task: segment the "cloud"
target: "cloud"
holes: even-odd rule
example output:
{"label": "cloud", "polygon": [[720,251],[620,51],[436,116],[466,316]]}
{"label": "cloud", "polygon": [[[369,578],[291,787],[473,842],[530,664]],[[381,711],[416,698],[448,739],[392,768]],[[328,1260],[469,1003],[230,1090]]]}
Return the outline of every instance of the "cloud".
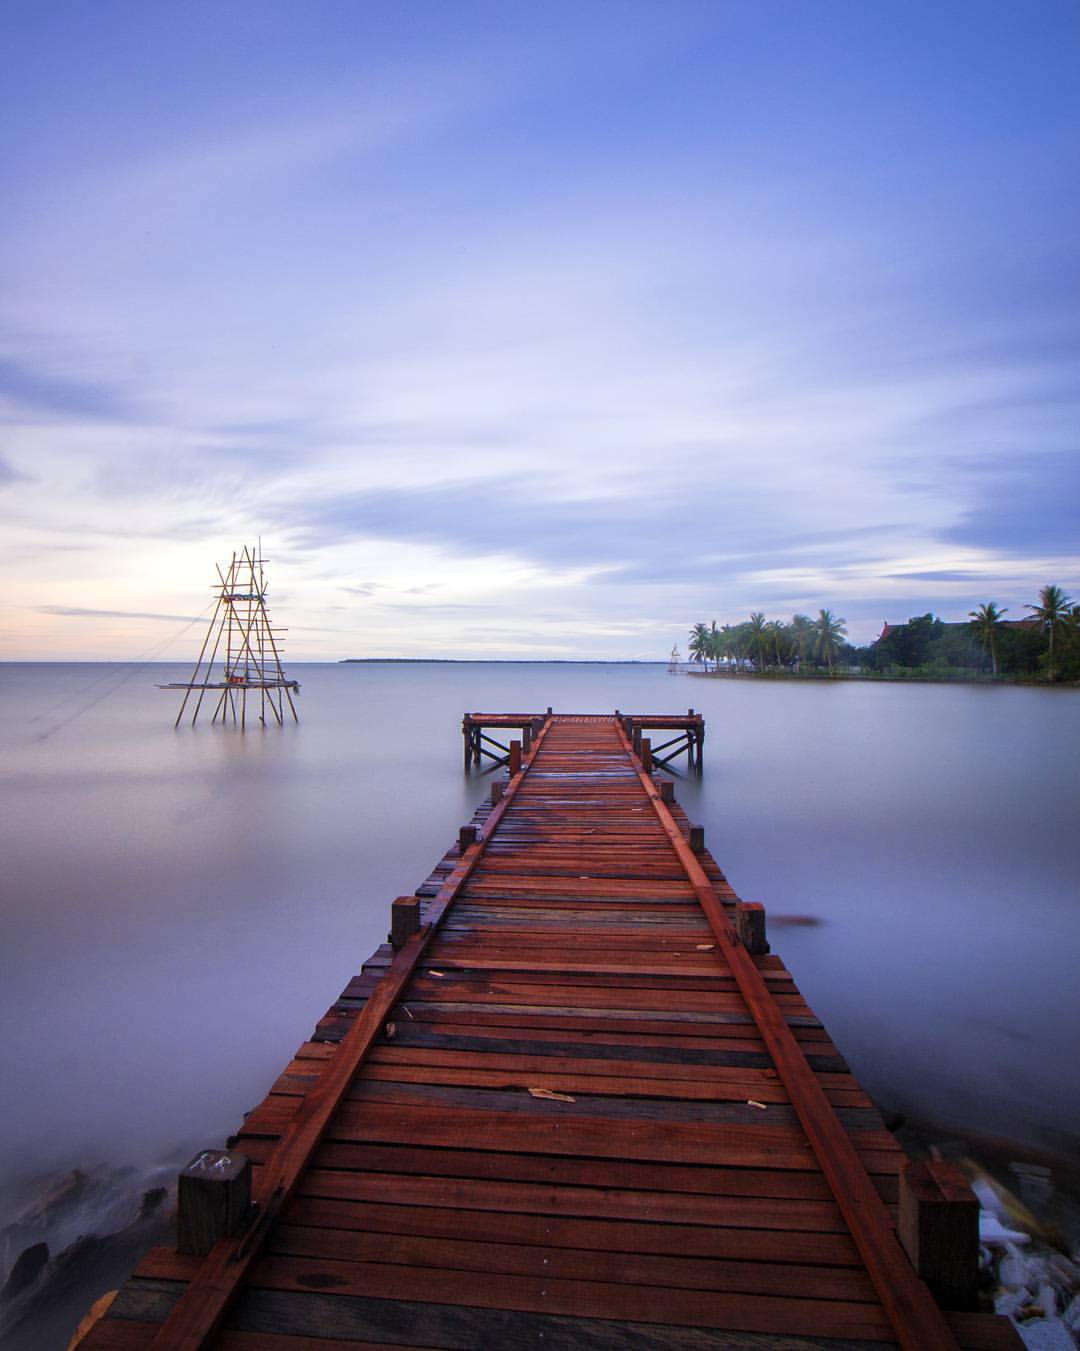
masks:
{"label": "cloud", "polygon": [[945,541],[1039,558],[1055,555],[1080,555],[1080,450],[1019,452],[1011,450],[973,462],[952,465],[952,489],[958,500],[966,500],[956,522],[941,533]]}
{"label": "cloud", "polygon": [[0,455],[0,485],[16,482],[24,479],[27,477],[14,468],[7,460],[4,456]]}
{"label": "cloud", "polygon": [[983,575],[976,569],[958,569],[956,570],[936,570],[901,572],[895,572],[886,574],[889,580],[944,582],[969,583],[979,579]]}
{"label": "cloud", "polygon": [[66,617],[93,618],[112,618],[193,623],[207,618],[207,614],[198,616],[119,610],[112,610],[70,606],[43,605],[35,607],[37,613]]}
{"label": "cloud", "polygon": [[0,358],[0,399],[7,399],[18,408],[68,419],[128,420],[135,416],[132,401],[112,383],[52,370],[25,360]]}

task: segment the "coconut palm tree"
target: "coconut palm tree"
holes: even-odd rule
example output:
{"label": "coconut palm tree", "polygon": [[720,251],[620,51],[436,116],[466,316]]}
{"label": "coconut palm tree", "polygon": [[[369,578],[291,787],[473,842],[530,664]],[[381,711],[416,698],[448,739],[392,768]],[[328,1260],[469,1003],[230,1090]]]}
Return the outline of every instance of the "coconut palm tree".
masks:
{"label": "coconut palm tree", "polygon": [[833,658],[838,650],[840,641],[846,636],[846,621],[835,616],[827,609],[821,609],[818,619],[814,622],[815,638],[815,652],[819,660],[824,658],[831,673],[833,665]]}
{"label": "coconut palm tree", "polygon": [[800,667],[805,661],[807,653],[810,649],[815,633],[814,623],[808,616],[800,614],[794,614],[789,630],[797,649]]}
{"label": "coconut palm tree", "polygon": [[754,612],[750,614],[749,627],[749,644],[752,650],[756,650],[761,669],[765,669],[770,639],[769,627],[764,614],[760,612]]}
{"label": "coconut palm tree", "polygon": [[703,622],[697,622],[690,632],[689,643],[689,651],[692,661],[705,663],[707,670],[707,663],[710,634],[708,626]]}
{"label": "coconut palm tree", "polygon": [[767,627],[770,634],[775,654],[777,666],[782,667],[784,663],[784,654],[788,639],[787,627],[781,620],[769,621]]}
{"label": "coconut palm tree", "polygon": [[997,676],[999,672],[996,638],[1001,626],[1001,617],[1007,610],[999,610],[994,602],[989,602],[980,605],[977,610],[970,611],[971,627],[980,643],[987,649],[991,656],[993,676]]}
{"label": "coconut palm tree", "polygon": [[1025,606],[1031,611],[1041,627],[1048,633],[1048,674],[1051,679],[1055,677],[1054,654],[1054,644],[1055,634],[1071,622],[1071,610],[1072,602],[1058,586],[1051,584],[1042,588],[1039,594],[1040,604]]}

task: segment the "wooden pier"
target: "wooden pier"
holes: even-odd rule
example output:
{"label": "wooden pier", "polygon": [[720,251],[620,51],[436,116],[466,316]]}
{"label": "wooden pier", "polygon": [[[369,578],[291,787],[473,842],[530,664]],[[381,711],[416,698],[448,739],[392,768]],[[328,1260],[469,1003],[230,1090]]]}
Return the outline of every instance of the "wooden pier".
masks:
{"label": "wooden pier", "polygon": [[506,748],[511,768],[425,884],[392,906],[392,936],[344,991],[224,1152],[200,1155],[182,1177],[181,1243],[190,1251],[152,1250],[83,1344],[85,1350],[355,1351],[359,1348],[529,1348],[804,1351],[810,1348],[1011,1351],[1021,1345],[1009,1323],[976,1309],[977,1203],[948,1165],[905,1165],[905,1158],[777,957],[768,954],[761,908],[739,902],[664,782],[649,773],[649,740],[628,735],[623,717],[548,715],[512,724],[531,731],[528,752],[516,738]]}

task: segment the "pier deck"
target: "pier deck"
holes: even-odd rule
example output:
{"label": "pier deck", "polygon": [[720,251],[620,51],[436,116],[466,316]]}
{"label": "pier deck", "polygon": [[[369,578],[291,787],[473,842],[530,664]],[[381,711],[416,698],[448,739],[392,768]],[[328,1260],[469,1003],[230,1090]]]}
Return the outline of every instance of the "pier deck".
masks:
{"label": "pier deck", "polygon": [[354,1351],[358,1348],[666,1348],[904,1348],[1003,1351],[1020,1346],[1009,1323],[980,1313],[941,1313],[896,1240],[894,1220],[903,1155],[777,957],[750,953],[738,900],[709,854],[689,847],[685,816],[642,767],[620,718],[543,716],[519,771],[485,805],[419,893],[422,927],[395,950],[384,944],[300,1049],[230,1146],[255,1162],[256,1222],[202,1258],[152,1250],[83,1345],[87,1351],[216,1346],[225,1351]]}

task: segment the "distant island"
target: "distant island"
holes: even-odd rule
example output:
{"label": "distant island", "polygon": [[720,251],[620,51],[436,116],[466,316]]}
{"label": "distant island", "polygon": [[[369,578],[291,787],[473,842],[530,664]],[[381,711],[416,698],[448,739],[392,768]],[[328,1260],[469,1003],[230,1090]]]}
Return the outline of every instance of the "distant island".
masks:
{"label": "distant island", "polygon": [[[1055,584],[1041,589],[1038,603],[1026,605],[1027,616],[1009,619],[994,601],[981,604],[962,622],[946,622],[929,612],[898,624],[885,623],[877,639],[862,648],[846,642],[846,621],[825,608],[816,619],[798,613],[788,622],[767,619],[763,612],[753,612],[747,621],[735,625],[695,624],[690,633],[690,659],[706,674],[747,674],[817,678],[908,679],[1064,683],[1080,683],[1080,608]],[[671,664],[677,664],[677,648],[672,653]]]}
{"label": "distant island", "polygon": [[563,658],[502,658],[480,657],[458,658],[390,657],[341,658],[338,664],[386,664],[391,663],[410,664],[547,664],[624,665],[628,664],[645,665],[668,665],[668,662],[650,659],[613,658],[605,659]]}

